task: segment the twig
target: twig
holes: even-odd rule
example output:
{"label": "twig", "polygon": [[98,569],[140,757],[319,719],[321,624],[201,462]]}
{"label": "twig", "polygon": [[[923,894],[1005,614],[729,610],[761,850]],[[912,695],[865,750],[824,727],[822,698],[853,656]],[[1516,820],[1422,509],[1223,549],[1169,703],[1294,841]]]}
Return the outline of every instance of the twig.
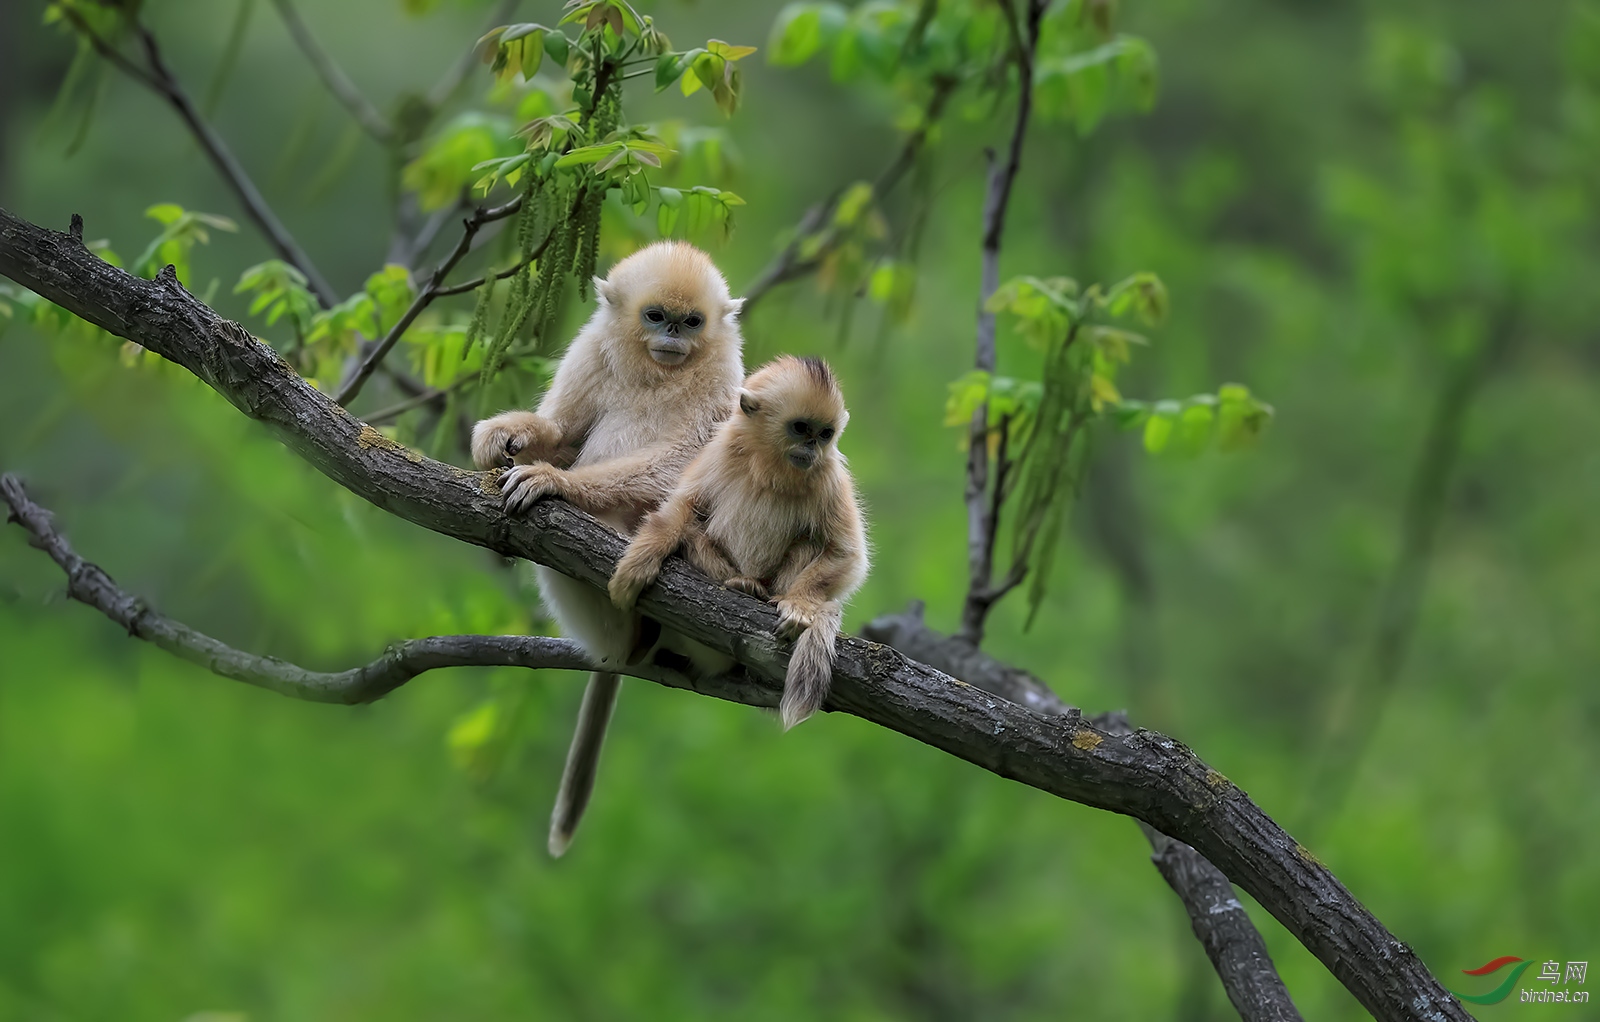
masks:
{"label": "twig", "polygon": [[[370,350],[350,378],[340,389],[335,399],[340,405],[348,405],[417,317],[440,293],[441,282],[470,249],[473,239],[484,225],[513,215],[522,208],[523,197],[519,196],[498,207],[481,207],[463,221],[463,233],[454,250],[435,268],[428,281],[407,309],[379,343]],[[535,259],[548,244],[550,239],[548,235],[535,252]]]}
{"label": "twig", "polygon": [[[0,496],[10,508],[9,519],[28,531],[30,544],[48,554],[67,576],[68,596],[101,612],[131,635],[223,677],[305,701],[350,705],[375,702],[426,671],[450,667],[513,667],[590,672],[595,666],[582,648],[571,640],[541,636],[451,635],[405,640],[388,646],[380,656],[363,665],[336,672],[317,672],[277,658],[246,653],[158,612],[116,584],[104,570],[78,555],[55,525],[53,514],[29,498],[19,478],[9,474],[0,477]],[[696,688],[696,682],[668,668],[645,664],[621,668],[630,676],[683,688]]]}
{"label": "twig", "polygon": [[[811,255],[801,256],[801,247],[804,240],[829,220],[842,191],[837,189],[829,197],[809,208],[795,228],[794,237],[743,292],[743,314],[748,315],[754,305],[775,287],[801,278],[814,271],[837,244],[837,232],[831,232]],[[873,185],[874,197],[880,199],[897,186],[925,146],[928,134],[940,118],[947,102],[960,80],[949,76],[939,76],[933,80],[933,91],[925,108],[921,125],[907,137],[895,157],[875,179]]]}
{"label": "twig", "polygon": [[435,292],[435,297],[443,297],[467,293],[475,290],[486,282],[490,277],[496,280],[501,280],[512,276],[538,257],[540,251],[536,250],[533,255],[520,261],[507,269],[458,284],[439,288]]}
{"label": "twig", "polygon": [[363,416],[363,421],[373,425],[382,424],[418,407],[438,402],[467,383],[473,376],[464,375],[443,388],[429,388],[398,403]]}
{"label": "twig", "polygon": [[[1019,96],[1016,116],[1005,161],[997,163],[992,155],[983,213],[982,262],[974,363],[975,369],[992,374],[996,366],[996,314],[988,309],[988,302],[999,286],[999,258],[1007,208],[1021,158],[1032,106],[1033,67],[1046,0],[1028,0],[1026,38],[1015,38]],[[982,642],[987,615],[996,598],[991,583],[993,572],[993,548],[999,520],[986,504],[989,481],[988,448],[988,402],[975,409],[970,425],[965,491],[968,519],[969,588],[963,608],[959,635],[976,645]],[[1000,5],[1013,17],[1009,0]]]}
{"label": "twig", "polygon": [[[1130,815],[1191,846],[1264,906],[1342,982],[1379,1022],[1471,1022],[1409,946],[1395,938],[1324,865],[1238,788],[1182,744],[1152,731],[1113,734],[1072,716],[1046,716],[958,681],[883,646],[844,637],[837,646],[830,709],[851,713],[1001,775],[1085,805]],[[250,417],[267,425],[290,450],[354,493],[405,520],[465,542],[544,564],[582,583],[603,589],[626,545],[614,531],[559,499],[540,501],[523,517],[504,515],[495,475],[446,466],[390,440],[311,387],[268,347],[195,299],[169,274],[145,281],[102,261],[64,233],[44,230],[0,208],[0,273],[73,314],[185,367]],[[754,683],[705,694],[768,706],[781,688],[789,656],[777,639],[778,614],[770,604],[720,588],[674,557],[641,597],[639,609],[668,628],[735,658]]]}
{"label": "twig", "polygon": [[334,97],[344,106],[367,133],[383,145],[389,145],[394,137],[393,127],[387,118],[370,103],[327,52],[319,44],[290,0],[272,0],[288,31]]}
{"label": "twig", "polygon": [[272,211],[249,176],[222,140],[203,118],[162,58],[154,36],[138,21],[131,22],[146,54],[148,66],[142,69],[101,37],[69,5],[62,8],[74,25],[100,54],[120,70],[164,98],[176,110],[211,161],[254,221],[284,260],[300,270],[323,305],[328,308],[337,303],[337,295]]}

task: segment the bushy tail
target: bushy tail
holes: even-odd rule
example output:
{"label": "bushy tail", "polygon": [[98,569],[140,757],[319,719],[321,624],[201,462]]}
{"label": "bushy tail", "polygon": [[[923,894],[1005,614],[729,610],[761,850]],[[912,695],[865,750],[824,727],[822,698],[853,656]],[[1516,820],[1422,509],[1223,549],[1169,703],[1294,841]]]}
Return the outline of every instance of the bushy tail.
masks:
{"label": "bushy tail", "polygon": [[620,690],[621,679],[615,673],[594,672],[586,687],[574,733],[559,786],[548,838],[548,850],[553,857],[560,857],[567,850],[592,793],[605,734]]}
{"label": "bushy tail", "polygon": [[780,714],[785,731],[802,722],[821,708],[829,692],[836,641],[842,619],[842,607],[836,602],[828,602],[811,626],[799,636],[786,674],[785,689],[780,705]]}

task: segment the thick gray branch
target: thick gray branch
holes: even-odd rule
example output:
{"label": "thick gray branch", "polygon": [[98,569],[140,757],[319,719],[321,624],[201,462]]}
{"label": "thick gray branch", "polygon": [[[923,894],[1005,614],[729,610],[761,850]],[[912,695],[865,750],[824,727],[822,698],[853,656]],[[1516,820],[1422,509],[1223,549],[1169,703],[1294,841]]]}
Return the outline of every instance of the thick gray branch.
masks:
{"label": "thick gray branch", "polygon": [[[1243,792],[1180,743],[1152,731],[1112,734],[1077,717],[1042,714],[960,682],[874,642],[845,638],[839,645],[829,709],[854,714],[999,774],[1081,804],[1130,815],[1195,848],[1278,918],[1379,1020],[1469,1020],[1411,949],[1387,931],[1313,854],[1296,842]],[[103,329],[133,341],[188,369],[330,478],[372,503],[415,524],[503,554],[537,561],[594,586],[604,586],[625,546],[621,537],[564,502],[545,499],[521,519],[504,515],[494,473],[473,472],[438,463],[383,436],[307,384],[272,350],[189,295],[169,271],[145,281],[104,263],[67,234],[41,229],[0,209],[0,273]],[[711,584],[676,558],[641,598],[641,608],[666,626],[731,655],[765,686],[780,687],[787,653],[775,638],[776,611],[769,605]]]}
{"label": "thick gray branch", "polygon": [[[1301,1017],[1271,960],[1263,940],[1224,874],[1188,845],[1172,839],[1141,821],[1141,829],[1153,848],[1152,860],[1184,905],[1195,932],[1207,952],[1230,999],[1245,1022],[1300,1022]],[[959,636],[945,636],[924,624],[922,601],[914,601],[904,613],[879,616],[862,629],[865,637],[894,646],[905,654],[974,686],[1052,715],[1079,716],[1080,711],[1061,700],[1044,682],[1032,674],[999,661]],[[1099,716],[1090,722],[1109,733],[1127,735],[1133,730],[1121,712]]]}

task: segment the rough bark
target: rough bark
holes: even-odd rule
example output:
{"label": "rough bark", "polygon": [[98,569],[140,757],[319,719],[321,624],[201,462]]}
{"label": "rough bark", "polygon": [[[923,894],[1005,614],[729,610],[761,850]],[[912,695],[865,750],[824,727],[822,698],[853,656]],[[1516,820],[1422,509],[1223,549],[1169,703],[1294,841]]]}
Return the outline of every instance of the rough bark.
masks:
{"label": "rough bark", "polygon": [[[1296,842],[1245,794],[1181,743],[1152,731],[1111,734],[1078,717],[1045,715],[956,680],[876,642],[841,640],[829,708],[857,715],[999,774],[1084,805],[1130,815],[1193,847],[1277,917],[1379,1020],[1470,1018],[1409,948],[1389,933],[1312,853]],[[168,270],[152,281],[136,278],[101,261],[67,234],[43,230],[0,209],[0,273],[111,333],[132,340],[188,369],[329,477],[372,503],[413,523],[508,556],[528,558],[596,586],[604,585],[625,545],[621,537],[560,500],[543,500],[523,519],[503,514],[494,475],[443,465],[388,439],[309,386],[272,350],[189,295]],[[780,688],[787,653],[774,636],[777,615],[771,606],[715,586],[674,558],[640,600],[642,608],[669,627],[734,656],[768,694]]]}

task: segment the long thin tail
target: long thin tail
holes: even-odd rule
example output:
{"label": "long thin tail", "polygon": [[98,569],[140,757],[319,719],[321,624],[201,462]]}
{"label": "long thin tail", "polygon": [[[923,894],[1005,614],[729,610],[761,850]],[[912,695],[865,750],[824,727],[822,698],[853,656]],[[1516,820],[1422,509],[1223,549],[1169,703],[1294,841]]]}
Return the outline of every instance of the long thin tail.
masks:
{"label": "long thin tail", "polygon": [[807,719],[821,708],[829,692],[836,641],[842,619],[842,607],[831,600],[810,626],[799,637],[786,674],[785,689],[780,705],[780,714],[785,731]]}
{"label": "long thin tail", "polygon": [[621,680],[615,673],[594,672],[588,680],[559,787],[548,838],[548,850],[553,857],[561,857],[569,846],[592,793],[603,743],[620,688]]}

